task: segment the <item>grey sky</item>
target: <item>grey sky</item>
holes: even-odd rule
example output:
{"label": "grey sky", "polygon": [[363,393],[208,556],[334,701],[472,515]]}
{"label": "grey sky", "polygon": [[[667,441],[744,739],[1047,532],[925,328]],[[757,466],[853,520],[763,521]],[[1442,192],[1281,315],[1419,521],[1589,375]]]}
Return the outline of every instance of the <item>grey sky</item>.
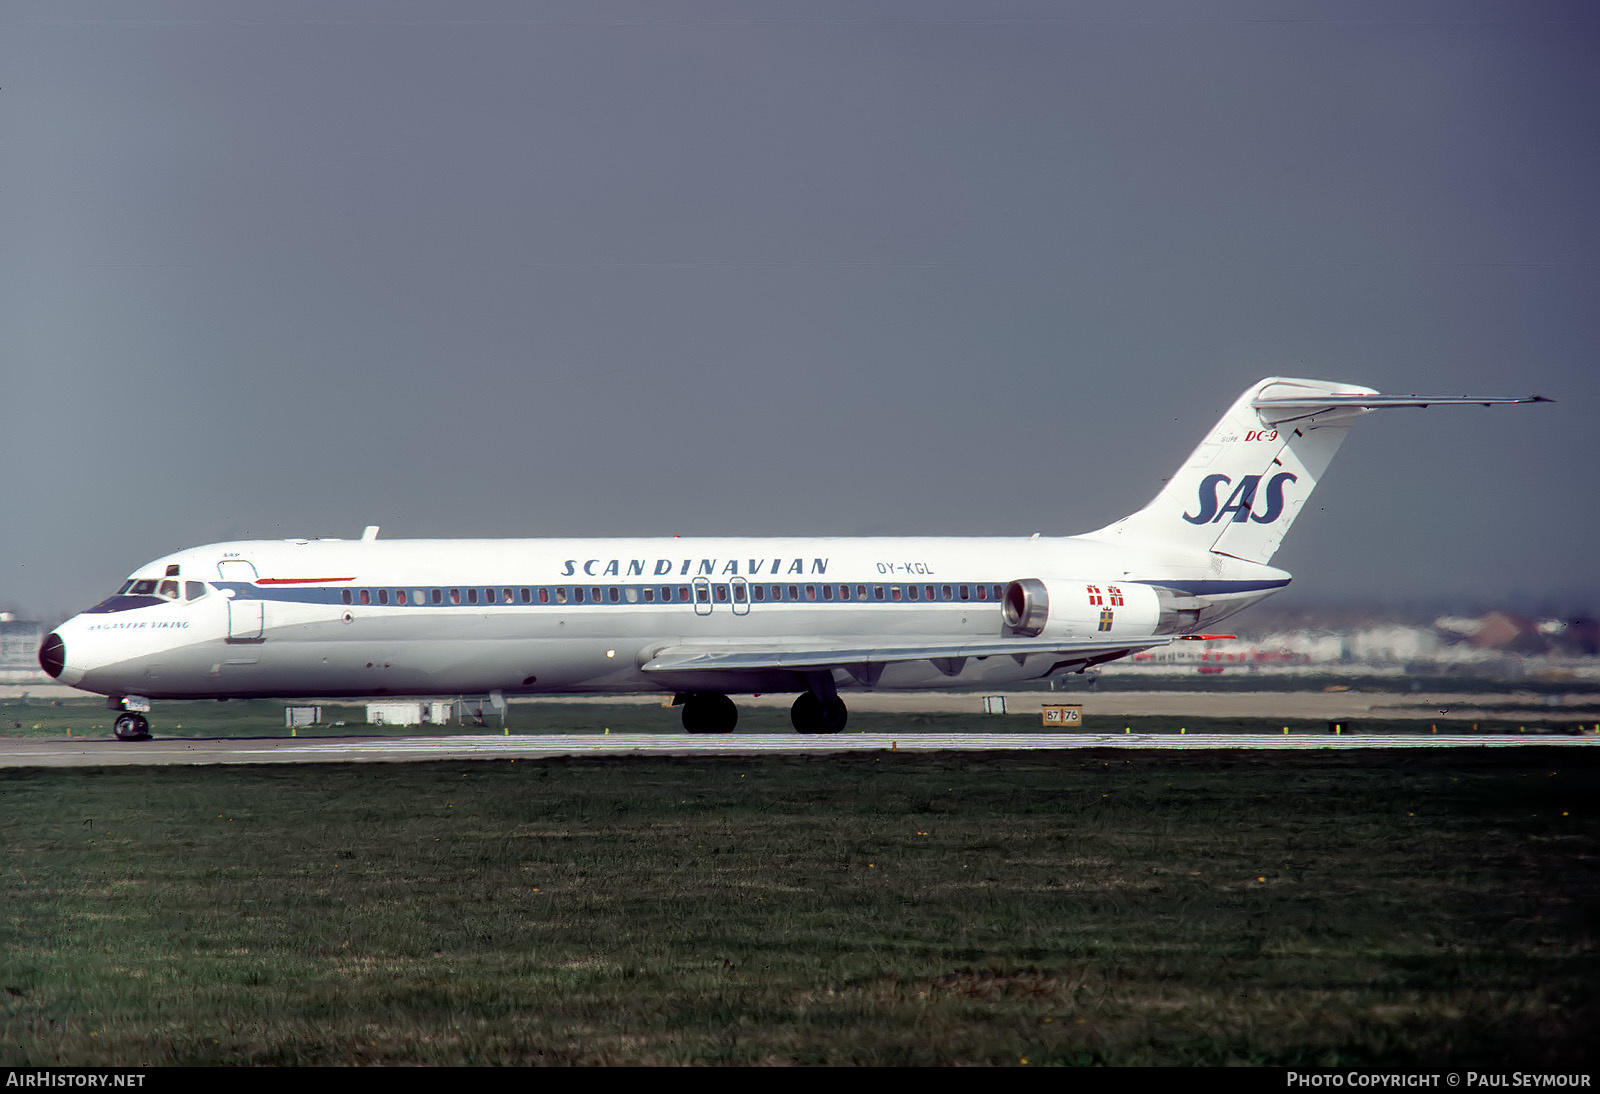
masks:
{"label": "grey sky", "polygon": [[1600,14],[1593,5],[1534,3],[1009,3],[998,0],[826,3],[112,2],[6,0],[0,17],[0,606],[49,617],[93,603],[142,562],[183,546],[242,536],[354,535],[376,522],[387,536],[1062,533],[1090,530],[1142,505],[1244,385],[1269,373],[1349,380],[1392,392],[1549,393],[1557,406],[1392,412],[1361,422],[1274,562],[1297,574],[1296,598],[1457,596],[1509,606],[1597,605],[1595,415],[1600,388]]}

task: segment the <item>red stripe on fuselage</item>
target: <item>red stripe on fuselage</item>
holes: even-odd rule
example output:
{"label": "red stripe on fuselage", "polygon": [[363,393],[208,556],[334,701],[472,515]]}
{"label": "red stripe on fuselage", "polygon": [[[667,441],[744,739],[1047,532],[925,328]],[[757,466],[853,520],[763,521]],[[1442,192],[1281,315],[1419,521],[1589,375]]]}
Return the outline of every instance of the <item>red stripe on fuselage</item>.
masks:
{"label": "red stripe on fuselage", "polygon": [[355,577],[315,577],[311,578],[257,578],[256,585],[275,585],[308,584],[354,581]]}

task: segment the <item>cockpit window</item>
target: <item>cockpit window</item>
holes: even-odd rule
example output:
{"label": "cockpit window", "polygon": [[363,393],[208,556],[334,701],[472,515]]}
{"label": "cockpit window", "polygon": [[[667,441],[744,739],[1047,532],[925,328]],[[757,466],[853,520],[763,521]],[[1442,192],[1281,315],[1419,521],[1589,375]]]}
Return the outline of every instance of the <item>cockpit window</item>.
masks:
{"label": "cockpit window", "polygon": [[101,614],[124,611],[167,603],[162,598],[152,595],[140,595],[119,593],[86,610],[86,614]]}
{"label": "cockpit window", "polygon": [[115,594],[88,610],[88,614],[105,614],[158,605],[171,601],[196,600],[206,595],[208,591],[206,584],[200,581],[180,581],[173,578],[131,579],[126,581]]}

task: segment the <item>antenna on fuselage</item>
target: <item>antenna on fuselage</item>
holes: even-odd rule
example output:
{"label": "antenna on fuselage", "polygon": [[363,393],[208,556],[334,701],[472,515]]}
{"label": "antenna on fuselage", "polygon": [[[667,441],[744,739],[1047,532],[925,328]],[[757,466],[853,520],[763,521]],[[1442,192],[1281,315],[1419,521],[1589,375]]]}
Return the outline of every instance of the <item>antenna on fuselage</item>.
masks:
{"label": "antenna on fuselage", "polygon": [[361,537],[361,541],[372,541],[377,539],[380,528],[381,526],[373,525],[365,527]]}

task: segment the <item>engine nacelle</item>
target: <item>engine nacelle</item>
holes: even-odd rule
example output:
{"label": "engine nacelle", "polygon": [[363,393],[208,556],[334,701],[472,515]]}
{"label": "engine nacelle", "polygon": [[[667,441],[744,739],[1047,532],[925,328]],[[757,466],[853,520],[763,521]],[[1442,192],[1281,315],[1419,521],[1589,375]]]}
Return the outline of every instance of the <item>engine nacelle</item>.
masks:
{"label": "engine nacelle", "polygon": [[1024,578],[1011,581],[1004,590],[1002,606],[1003,616],[1007,627],[1013,634],[1029,637],[1037,636],[1043,632],[1049,617],[1049,592],[1044,582],[1034,578]]}
{"label": "engine nacelle", "polygon": [[1002,615],[1008,632],[1017,636],[1079,638],[1142,636],[1157,633],[1163,617],[1162,590],[1139,583],[1068,579],[1019,578],[1008,583],[1003,592]]}

